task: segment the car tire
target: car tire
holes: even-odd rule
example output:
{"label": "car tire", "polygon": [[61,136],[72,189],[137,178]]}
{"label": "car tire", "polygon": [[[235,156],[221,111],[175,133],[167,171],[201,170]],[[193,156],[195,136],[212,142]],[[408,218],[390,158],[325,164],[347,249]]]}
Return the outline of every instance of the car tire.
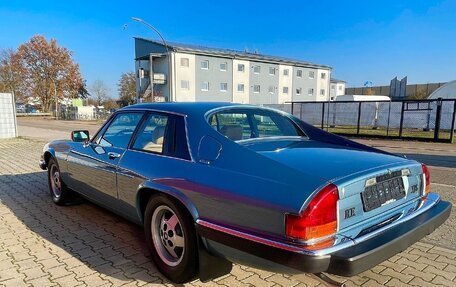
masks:
{"label": "car tire", "polygon": [[183,283],[188,282],[194,279],[198,270],[198,257],[196,233],[192,216],[188,212],[181,204],[163,195],[158,195],[151,198],[148,203],[145,211],[144,226],[146,241],[148,246],[151,251],[152,258],[159,271],[169,279],[175,283]]}
{"label": "car tire", "polygon": [[62,180],[59,167],[57,162],[55,158],[50,158],[47,165],[48,167],[48,181],[50,193],[52,199],[55,204],[60,205],[64,205],[68,203],[71,196],[71,191],[65,184]]}

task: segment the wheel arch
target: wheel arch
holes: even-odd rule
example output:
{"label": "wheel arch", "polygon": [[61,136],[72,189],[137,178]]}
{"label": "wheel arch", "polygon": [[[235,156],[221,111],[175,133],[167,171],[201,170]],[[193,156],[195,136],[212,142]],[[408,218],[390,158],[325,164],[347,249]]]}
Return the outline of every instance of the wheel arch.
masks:
{"label": "wheel arch", "polygon": [[44,152],[44,157],[43,155],[46,165],[48,165],[49,161],[51,158],[55,158],[55,155],[50,151],[48,150]]}
{"label": "wheel arch", "polygon": [[144,218],[145,210],[150,198],[157,195],[164,195],[175,201],[183,207],[192,216],[194,223],[199,217],[199,215],[195,205],[193,203],[184,193],[177,189],[152,182],[146,182],[141,184],[137,190],[136,203],[138,215],[141,223],[144,223]]}

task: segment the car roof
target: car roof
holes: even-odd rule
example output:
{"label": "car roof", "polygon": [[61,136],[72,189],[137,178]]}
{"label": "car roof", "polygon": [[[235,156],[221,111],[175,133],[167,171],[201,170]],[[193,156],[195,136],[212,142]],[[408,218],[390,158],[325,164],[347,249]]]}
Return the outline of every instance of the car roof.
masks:
{"label": "car roof", "polygon": [[199,116],[204,115],[209,111],[220,108],[229,107],[254,107],[260,109],[262,108],[258,106],[247,105],[225,102],[158,102],[154,103],[148,103],[136,104],[132,105],[122,108],[123,111],[128,110],[135,110],[139,109],[160,111],[174,113],[191,116]]}

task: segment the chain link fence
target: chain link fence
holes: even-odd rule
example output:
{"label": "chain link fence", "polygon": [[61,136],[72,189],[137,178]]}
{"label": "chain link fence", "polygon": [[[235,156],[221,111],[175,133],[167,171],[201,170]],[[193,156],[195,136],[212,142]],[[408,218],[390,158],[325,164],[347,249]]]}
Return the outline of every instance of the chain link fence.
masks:
{"label": "chain link fence", "polygon": [[456,110],[456,99],[438,99],[436,100],[404,100],[382,101],[348,101],[326,102],[296,102],[280,105],[268,105],[274,108],[291,113],[308,123],[333,133],[348,136],[355,136],[385,138],[402,138],[414,140],[424,140],[440,142],[452,142],[454,137]]}

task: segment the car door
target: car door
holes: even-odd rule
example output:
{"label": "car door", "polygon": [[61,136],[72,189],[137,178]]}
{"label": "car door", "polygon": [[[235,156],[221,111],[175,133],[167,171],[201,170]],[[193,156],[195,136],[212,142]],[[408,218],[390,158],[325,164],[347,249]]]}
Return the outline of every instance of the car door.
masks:
{"label": "car door", "polygon": [[151,112],[146,115],[142,124],[135,134],[135,138],[121,160],[118,167],[118,185],[119,199],[128,206],[126,213],[131,217],[137,216],[136,206],[137,204],[137,190],[146,181],[164,177],[172,177],[178,174],[184,175],[184,165],[191,161],[186,139],[184,119],[182,116],[172,115],[159,112]]}
{"label": "car door", "polygon": [[69,187],[94,200],[99,202],[108,204],[115,203],[114,199],[118,198],[117,189],[117,178],[116,174],[117,166],[125,151],[134,133],[144,114],[143,112],[120,112],[111,119],[92,141],[87,144],[81,145],[75,145],[69,152],[68,159]]}

